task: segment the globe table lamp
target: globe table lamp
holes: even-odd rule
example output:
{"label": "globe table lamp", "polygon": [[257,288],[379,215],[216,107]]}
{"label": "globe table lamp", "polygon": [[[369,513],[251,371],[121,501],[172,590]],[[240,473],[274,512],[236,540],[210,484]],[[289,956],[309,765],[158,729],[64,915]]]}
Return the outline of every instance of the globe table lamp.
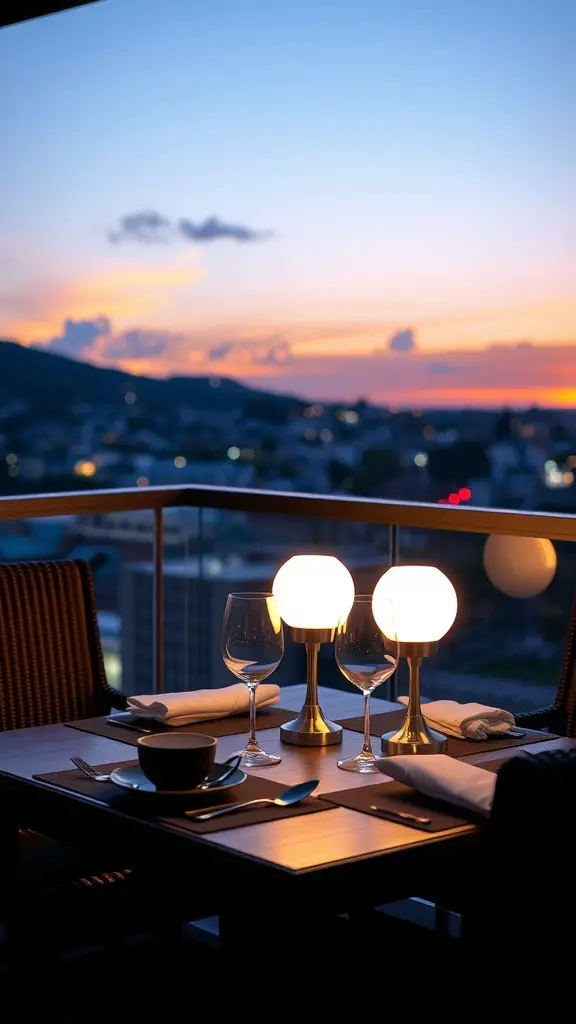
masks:
{"label": "globe table lamp", "polygon": [[326,719],[318,702],[318,654],[321,644],[332,642],[337,628],[347,618],[354,600],[354,583],[348,570],[336,557],[323,555],[297,555],[290,558],[278,571],[273,584],[273,594],[281,617],[291,628],[294,641],[305,644],[307,661],[307,689],[304,704],[297,719],[281,726],[281,741],[289,744],[320,747],[342,743],[342,727]]}
{"label": "globe table lamp", "polygon": [[409,668],[409,699],[405,718],[400,730],[382,735],[382,752],[389,755],[442,753],[446,751],[447,741],[444,735],[428,727],[421,710],[420,687],[420,670],[423,658],[436,653],[439,641],[452,626],[457,613],[457,596],[451,581],[435,566],[392,566],[381,578],[375,588],[372,601],[373,615],[384,636],[386,643],[398,658],[406,657]]}

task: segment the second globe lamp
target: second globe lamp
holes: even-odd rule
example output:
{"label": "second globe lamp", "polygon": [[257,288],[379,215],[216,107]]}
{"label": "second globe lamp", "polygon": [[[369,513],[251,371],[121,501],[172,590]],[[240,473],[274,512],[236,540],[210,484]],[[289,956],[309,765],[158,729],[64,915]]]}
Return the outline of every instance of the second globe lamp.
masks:
{"label": "second globe lamp", "polygon": [[342,727],[326,719],[319,704],[317,671],[318,655],[321,644],[332,642],[337,628],[347,618],[354,600],[354,584],[348,569],[333,555],[296,555],[289,559],[279,570],[273,582],[273,592],[280,616],[291,628],[294,641],[305,644],[307,663],[307,689],[304,704],[297,719],[281,726],[281,740],[289,744],[311,746],[324,746],[338,744],[342,742]]}
{"label": "second globe lamp", "polygon": [[439,641],[448,631],[455,620],[457,609],[457,596],[454,588],[447,576],[434,566],[405,565],[390,567],[375,586],[372,602],[373,615],[389,647],[398,659],[406,657],[409,667],[409,700],[405,718],[400,730],[382,735],[382,752],[388,755],[445,753],[447,745],[446,736],[428,727],[422,713],[420,694],[420,669],[424,658],[436,653]]}

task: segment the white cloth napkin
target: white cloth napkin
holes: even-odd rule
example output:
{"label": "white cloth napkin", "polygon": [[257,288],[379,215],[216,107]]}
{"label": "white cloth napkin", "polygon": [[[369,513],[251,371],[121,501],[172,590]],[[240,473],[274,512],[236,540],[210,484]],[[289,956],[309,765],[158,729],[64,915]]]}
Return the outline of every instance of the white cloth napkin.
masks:
{"label": "white cloth napkin", "polygon": [[[208,720],[221,718],[245,712],[249,705],[249,690],[243,683],[236,683],[227,687],[156,695],[128,696],[128,710],[140,718],[156,720],[171,726],[179,726]],[[260,708],[278,703],[280,690],[276,684],[260,684],[256,690],[256,707]]]}
{"label": "white cloth napkin", "polygon": [[492,806],[497,778],[496,774],[481,768],[465,763],[443,754],[435,755],[405,755],[386,757],[378,761],[378,768],[383,774],[408,785],[429,797],[436,798],[481,814],[488,817]]}
{"label": "white cloth napkin", "polygon": [[[430,727],[452,737],[479,741],[487,739],[490,735],[503,734],[515,726],[515,719],[510,712],[500,709],[476,703],[461,704],[450,700],[441,700],[422,704],[422,711],[426,721]],[[408,697],[401,696],[397,700],[407,706]]]}

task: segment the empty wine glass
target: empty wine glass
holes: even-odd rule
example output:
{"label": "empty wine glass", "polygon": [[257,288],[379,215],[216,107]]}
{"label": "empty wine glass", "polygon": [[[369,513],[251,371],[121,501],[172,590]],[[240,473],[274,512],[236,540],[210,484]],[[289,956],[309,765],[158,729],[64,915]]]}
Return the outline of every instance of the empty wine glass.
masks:
{"label": "empty wine glass", "polygon": [[377,771],[375,763],[379,758],[372,752],[370,729],[370,697],[375,688],[390,677],[396,669],[397,660],[385,651],[383,636],[373,617],[371,595],[357,595],[346,622],[339,627],[335,642],[335,655],[339,669],[348,680],[360,689],[364,697],[364,738],[361,752],[356,756],[339,761],[337,766],[344,770],[366,773],[373,773]]}
{"label": "empty wine glass", "polygon": [[247,768],[261,767],[280,763],[282,759],[279,755],[266,752],[259,747],[256,737],[256,690],[259,684],[274,672],[282,659],[284,650],[283,627],[272,593],[233,593],[228,596],[223,620],[222,641],[222,655],[227,668],[249,688],[250,721],[248,742],[244,750],[236,752],[242,756],[241,766]]}

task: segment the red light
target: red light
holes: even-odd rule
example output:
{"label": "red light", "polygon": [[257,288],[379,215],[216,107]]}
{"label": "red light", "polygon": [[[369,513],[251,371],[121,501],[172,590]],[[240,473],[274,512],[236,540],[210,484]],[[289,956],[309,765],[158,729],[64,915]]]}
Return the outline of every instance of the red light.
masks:
{"label": "red light", "polygon": [[460,502],[460,498],[458,494],[456,493],[451,493],[448,498],[448,500],[449,504],[454,505],[458,505]]}
{"label": "red light", "polygon": [[437,503],[444,504],[448,503],[446,498],[441,498],[439,499],[438,499]]}
{"label": "red light", "polygon": [[458,494],[459,498],[463,501],[467,501],[471,498],[472,494],[471,490],[465,487],[458,490]]}

